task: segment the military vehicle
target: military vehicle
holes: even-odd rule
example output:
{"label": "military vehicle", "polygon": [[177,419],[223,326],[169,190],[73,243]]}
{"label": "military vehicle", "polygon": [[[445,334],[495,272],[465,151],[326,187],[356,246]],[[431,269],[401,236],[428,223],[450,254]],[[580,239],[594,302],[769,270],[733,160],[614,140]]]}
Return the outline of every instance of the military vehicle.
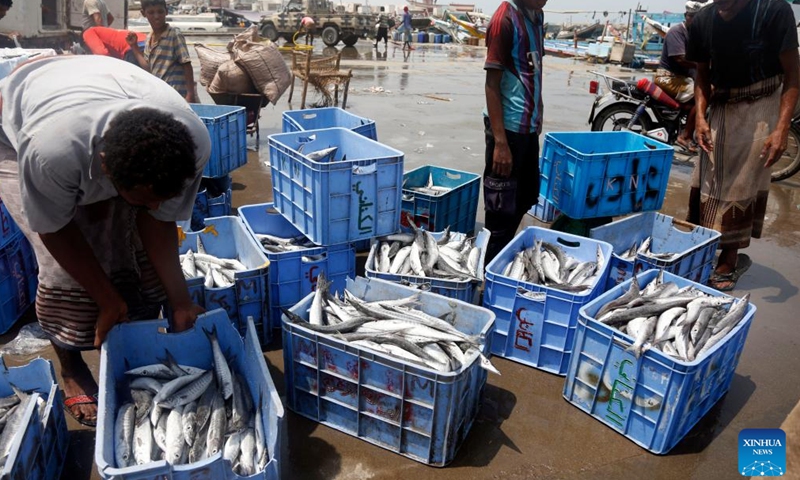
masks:
{"label": "military vehicle", "polygon": [[292,0],[280,12],[262,17],[259,28],[261,37],[274,41],[283,38],[291,42],[295,33],[300,30],[300,23],[303,17],[308,16],[314,19],[316,26],[316,33],[328,47],[336,46],[341,40],[346,46],[354,46],[359,38],[375,37],[378,14],[371,14],[337,12],[329,0],[304,0],[300,2]]}

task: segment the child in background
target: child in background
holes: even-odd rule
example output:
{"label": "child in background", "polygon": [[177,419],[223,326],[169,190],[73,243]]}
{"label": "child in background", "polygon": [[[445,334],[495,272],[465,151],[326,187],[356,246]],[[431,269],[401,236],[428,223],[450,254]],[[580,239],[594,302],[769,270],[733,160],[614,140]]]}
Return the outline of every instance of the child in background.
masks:
{"label": "child in background", "polygon": [[[166,23],[167,10],[165,0],[142,0],[142,14],[148,21],[152,30],[146,41],[144,55],[149,71],[154,75],[160,78],[177,90],[190,103],[197,102],[197,97],[191,61],[185,41],[179,30]],[[132,36],[127,40],[132,49],[138,50],[138,45]]]}
{"label": "child in background", "polygon": [[108,56],[127,61],[143,68],[147,69],[147,63],[144,59],[139,49],[132,49],[126,39],[131,35],[136,44],[146,40],[146,34],[140,33],[129,32],[125,30],[119,30],[106,27],[92,27],[83,32],[83,39],[85,44],[93,54]]}

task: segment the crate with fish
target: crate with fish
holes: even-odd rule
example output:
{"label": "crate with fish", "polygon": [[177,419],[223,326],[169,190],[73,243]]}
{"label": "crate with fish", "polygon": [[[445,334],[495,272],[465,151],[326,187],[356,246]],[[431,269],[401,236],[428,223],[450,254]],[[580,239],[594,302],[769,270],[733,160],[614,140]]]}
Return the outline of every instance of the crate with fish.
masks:
{"label": "crate with fish", "polygon": [[286,133],[309,130],[316,130],[337,127],[349,129],[372,140],[377,140],[376,123],[372,120],[358,116],[337,107],[328,107],[300,110],[284,111],[282,115],[282,132]]}
{"label": "crate with fish", "polygon": [[13,240],[20,231],[19,228],[10,215],[3,202],[1,197],[0,199],[0,248],[4,247],[7,242]]}
{"label": "crate with fish", "polygon": [[205,218],[227,216],[231,215],[232,205],[231,177],[227,175],[219,178],[210,178],[204,177],[201,182],[200,188],[195,199],[195,205],[192,212],[191,227],[191,231],[198,231],[205,227]]}
{"label": "crate with fish", "polygon": [[[441,232],[447,228],[451,231],[471,234],[475,229],[478,199],[480,193],[481,177],[477,174],[435,166],[423,166],[405,173],[403,179],[403,195],[402,210],[411,214],[415,225],[431,232]],[[409,229],[409,217],[402,215],[401,222],[405,228]]]}
{"label": "crate with fish", "polygon": [[554,206],[570,218],[579,219],[622,215],[634,212],[655,211],[661,209],[665,197],[674,151],[671,146],[635,133],[621,132],[567,132],[546,134],[543,147],[541,177],[541,191]]}
{"label": "crate with fish", "polygon": [[492,343],[492,353],[554,374],[566,375],[580,308],[601,293],[605,284],[612,247],[604,242],[536,227],[528,227],[517,235],[486,267],[483,305],[496,313],[497,325]]}
{"label": "crate with fish", "polygon": [[371,249],[365,265],[365,276],[426,289],[434,293],[469,303],[476,303],[477,294],[483,281],[483,263],[490,234],[485,228],[473,239],[462,233],[440,232],[435,234],[415,227],[415,233],[402,233],[379,238]]}
{"label": "crate with fish", "polygon": [[395,233],[400,229],[401,189],[404,157],[403,153],[343,128],[325,129],[273,135],[269,137],[270,158],[273,188],[273,201],[277,210],[316,245],[331,245],[358,241]]}
{"label": "crate with fish", "polygon": [[207,310],[224,307],[231,320],[241,333],[245,333],[247,317],[252,317],[264,344],[270,343],[273,331],[268,327],[268,293],[267,289],[269,262],[259,246],[247,230],[239,217],[229,216],[205,219],[206,228],[198,232],[185,232],[179,230],[179,249],[181,265],[193,301]]}
{"label": "crate with fish", "polygon": [[495,369],[487,358],[495,316],[488,310],[453,299],[380,280],[360,278],[348,281],[343,299],[333,296],[330,291],[320,288],[284,314],[283,321],[284,366],[287,406],[301,415],[424,464],[443,467],[451,462],[475,419],[489,369]]}
{"label": "crate with fish", "polygon": [[26,238],[19,232],[6,241],[5,245],[0,248],[0,334],[6,333],[27,310],[33,304],[38,284],[38,269],[32,247]]}
{"label": "crate with fish", "polygon": [[202,477],[224,480],[244,478],[278,479],[284,415],[283,406],[268,371],[252,319],[248,319],[244,339],[234,329],[224,310],[218,309],[198,317],[195,327],[182,333],[165,333],[166,321],[160,320],[120,324],[110,332],[100,352],[100,388],[95,455],[95,463],[102,478],[123,480],[163,478],[186,480]]}
{"label": "crate with fish", "polygon": [[606,290],[610,289],[633,276],[633,274],[652,269],[660,269],[702,284],[706,284],[712,271],[715,255],[720,237],[720,233],[710,229],[688,223],[657,212],[649,212],[625,218],[603,226],[592,229],[590,233],[591,238],[609,242],[614,248]]}
{"label": "crate with fish", "polygon": [[54,479],[59,478],[69,444],[68,431],[60,392],[56,383],[54,370],[50,362],[40,358],[36,359],[25,365],[16,367],[6,367],[4,358],[0,357],[0,430],[0,478],[29,479]]}
{"label": "crate with fish", "polygon": [[729,389],[756,309],[749,301],[749,294],[741,299],[736,299],[692,281],[659,270],[649,270],[607,292],[582,308],[573,351],[563,395],[569,402],[649,451],[658,454],[668,453]]}
{"label": "crate with fish", "polygon": [[314,245],[274,208],[273,203],[267,203],[239,207],[238,212],[247,229],[261,245],[262,251],[270,262],[268,279],[269,295],[269,328],[278,330],[281,326],[281,309],[291,307],[314,290],[319,279],[323,278],[331,282],[333,291],[344,291],[346,278],[355,276],[355,251],[352,245],[344,244],[321,247]]}
{"label": "crate with fish", "polygon": [[237,106],[217,105],[189,104],[192,109],[206,125],[211,141],[211,155],[203,172],[204,177],[221,177],[227,175],[232,171],[246,164],[247,160],[246,125],[247,121],[245,108]]}
{"label": "crate with fish", "polygon": [[560,213],[557,208],[552,205],[543,195],[539,195],[537,206],[536,204],[529,210],[528,214],[540,221],[544,223],[552,223]]}

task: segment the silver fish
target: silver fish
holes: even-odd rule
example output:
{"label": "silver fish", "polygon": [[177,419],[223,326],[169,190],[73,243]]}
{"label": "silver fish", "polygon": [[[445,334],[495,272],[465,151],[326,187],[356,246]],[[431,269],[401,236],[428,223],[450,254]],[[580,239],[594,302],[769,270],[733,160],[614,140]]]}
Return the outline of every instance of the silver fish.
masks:
{"label": "silver fish", "polygon": [[171,410],[167,418],[166,433],[166,459],[168,463],[175,465],[180,464],[186,449],[186,444],[181,420],[182,410],[180,406]]}
{"label": "silver fish", "polygon": [[183,430],[184,439],[187,445],[193,445],[197,431],[196,419],[197,407],[197,401],[191,401],[183,408],[181,421]]}
{"label": "silver fish", "polygon": [[130,466],[133,459],[133,438],[135,415],[135,408],[133,403],[125,403],[120,408],[117,415],[115,426],[115,458],[118,468],[124,468]]}
{"label": "silver fish", "polygon": [[214,369],[216,376],[217,384],[221,390],[224,399],[226,400],[230,398],[233,392],[231,373],[226,360],[217,340],[216,333],[216,326],[214,326],[211,332],[206,331],[204,330],[211,343],[214,363]]}
{"label": "silver fish", "polygon": [[135,425],[133,440],[133,453],[134,459],[137,465],[143,465],[152,462],[153,438],[152,427],[150,421],[143,421]]}

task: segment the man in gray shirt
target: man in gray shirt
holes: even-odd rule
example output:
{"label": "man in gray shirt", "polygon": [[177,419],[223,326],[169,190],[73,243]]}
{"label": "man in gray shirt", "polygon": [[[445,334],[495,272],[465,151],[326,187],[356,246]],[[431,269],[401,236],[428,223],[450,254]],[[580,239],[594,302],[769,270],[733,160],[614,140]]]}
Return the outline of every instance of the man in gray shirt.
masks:
{"label": "man in gray shirt", "polygon": [[82,14],[82,26],[84,31],[95,26],[100,26],[107,27],[111,25],[114,19],[113,15],[109,12],[104,0],[85,0],[84,2]]}
{"label": "man in gray shirt", "polygon": [[204,167],[210,155],[211,145],[206,127],[180,95],[167,84],[132,64],[103,56],[50,57],[24,64],[0,83],[2,126],[0,138],[0,198],[33,247],[39,264],[39,285],[36,297],[36,313],[43,330],[49,335],[60,362],[68,410],[81,424],[95,424],[97,385],[79,351],[99,347],[108,331],[120,321],[154,318],[167,299],[172,308],[172,326],[176,332],[191,327],[202,309],[191,301],[179,262],[176,221],[189,219]]}

